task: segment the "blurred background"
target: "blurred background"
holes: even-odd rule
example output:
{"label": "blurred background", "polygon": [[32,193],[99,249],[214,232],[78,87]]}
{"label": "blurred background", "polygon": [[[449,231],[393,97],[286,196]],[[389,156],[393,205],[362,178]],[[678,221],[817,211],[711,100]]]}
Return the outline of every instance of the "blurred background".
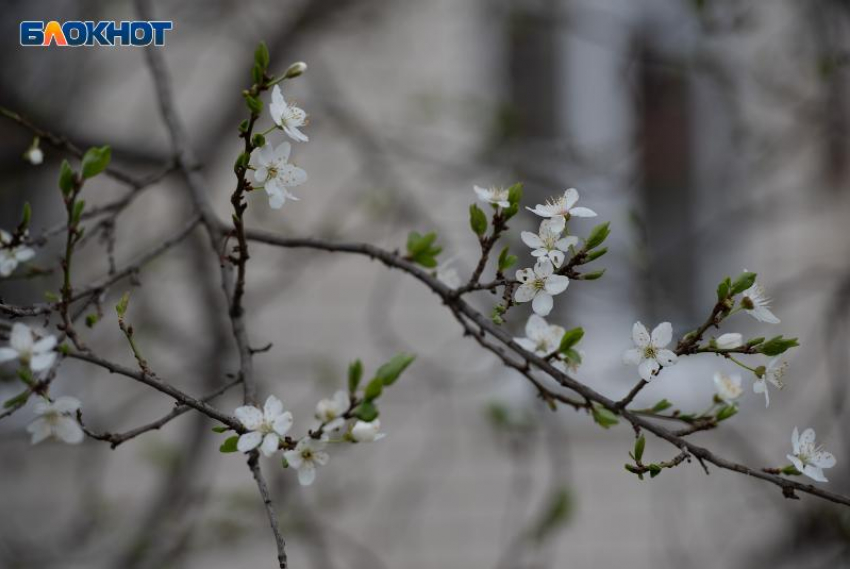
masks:
{"label": "blurred background", "polygon": [[[741,314],[723,329],[751,336],[799,336],[802,347],[792,351],[786,386],[767,410],[748,379],[740,413],[715,432],[695,435],[693,440],[754,467],[785,465],[793,427],[812,427],[838,461],[825,488],[850,493],[847,402],[850,300],[849,3],[844,0],[502,0],[154,1],[158,19],[174,20],[162,51],[173,77],[177,101],[219,213],[226,218],[239,144],[236,127],[246,115],[241,90],[249,86],[253,50],[261,39],[269,44],[273,72],[304,59],[310,70],[284,89],[310,115],[309,144],[294,144],[292,159],[310,174],[298,201],[270,211],[264,195],[251,196],[248,224],[281,232],[402,248],[408,231],[437,231],[447,257],[466,279],[479,255],[467,218],[474,187],[525,182],[527,206],[574,186],[599,219],[573,221],[572,231],[584,235],[599,220],[611,222],[610,252],[594,264],[608,270],[599,282],[575,282],[557,301],[550,321],[587,330],[578,378],[610,397],[621,398],[638,378],[620,363],[634,322],[672,321],[676,338],[706,320],[718,281],[747,269],[758,272],[783,323],[769,328]],[[271,459],[265,462],[293,567],[334,568],[552,567],[601,568],[821,568],[850,567],[850,513],[818,499],[785,500],[778,488],[689,463],[642,483],[623,469],[634,435],[626,425],[603,431],[584,414],[548,411],[523,379],[462,335],[451,315],[420,283],[362,259],[309,251],[285,251],[254,244],[246,298],[251,343],[273,347],[255,358],[261,396],[275,394],[294,412],[298,433],[311,427],[315,403],[343,386],[348,361],[360,357],[369,372],[402,349],[420,356],[382,403],[383,441],[336,450],[308,489]],[[274,566],[274,544],[250,473],[237,455],[221,455],[211,421],[192,413],[115,449],[92,439],[77,448],[50,441],[31,448],[24,426],[34,417],[30,406],[0,423],[0,568],[218,568]],[[115,165],[142,176],[161,171],[171,152],[142,50],[134,48],[22,48],[17,44],[20,20],[134,20],[128,1],[4,1],[0,104],[83,147],[110,143]],[[85,343],[110,359],[133,365],[111,309],[124,290],[133,290],[129,317],[153,370],[193,394],[210,393],[238,368],[215,266],[203,231],[104,294],[102,321],[83,332]],[[106,273],[181,226],[190,210],[182,180],[174,173],[133,198],[113,223],[91,223],[75,281],[81,284]],[[0,121],[0,228],[13,229],[25,200],[33,203],[33,234],[56,225],[64,215],[56,181],[63,154],[43,144],[45,163],[35,167],[22,160],[32,135],[5,118]],[[171,409],[170,400],[127,379],[70,359],[63,364],[51,393],[81,398],[88,426],[120,432],[158,418]],[[687,411],[699,412],[711,401],[713,371],[736,371],[708,354],[682,361],[641,393],[638,404],[668,398]],[[36,302],[58,287],[59,236],[50,239],[30,265],[48,274],[0,281],[0,298],[15,305]],[[108,178],[98,178],[82,196],[92,205],[111,202],[128,190]],[[650,438],[646,454],[653,462],[671,459],[677,449]],[[512,310],[506,326],[521,336],[528,306]],[[537,227],[538,218],[526,212],[512,222],[513,233]],[[21,390],[6,367],[0,395],[4,401]],[[229,412],[241,402],[238,388],[215,402]],[[473,301],[487,314],[497,300],[485,293]],[[517,238],[511,249],[526,266],[532,259]]]}

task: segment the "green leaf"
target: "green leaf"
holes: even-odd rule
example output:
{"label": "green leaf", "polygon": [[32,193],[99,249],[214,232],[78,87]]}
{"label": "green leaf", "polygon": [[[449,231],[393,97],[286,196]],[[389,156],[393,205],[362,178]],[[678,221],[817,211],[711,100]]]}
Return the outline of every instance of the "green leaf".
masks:
{"label": "green leaf", "polygon": [[571,348],[562,352],[566,359],[572,362],[576,365],[581,364],[582,360],[580,353],[576,350]]}
{"label": "green leaf", "polygon": [[263,102],[259,98],[249,95],[245,95],[246,104],[249,109],[253,114],[257,115],[261,114],[263,107]]}
{"label": "green leaf", "polygon": [[662,467],[657,464],[654,463],[650,464],[648,468],[649,468],[650,477],[653,478],[660,474],[662,470]]}
{"label": "green leaf", "polygon": [[231,430],[230,427],[224,426],[216,426],[211,429],[213,432],[221,434]]}
{"label": "green leaf", "polygon": [[603,276],[605,272],[605,268],[597,271],[582,274],[581,277],[582,280],[589,281],[597,280]]}
{"label": "green leaf", "polygon": [[603,243],[610,234],[609,221],[594,227],[591,231],[585,243],[585,250],[589,251]]}
{"label": "green leaf", "polygon": [[592,411],[593,417],[595,422],[604,428],[607,429],[614,425],[618,424],[619,420],[615,414],[606,408],[594,404]]}
{"label": "green leaf", "polygon": [[270,62],[270,56],[268,48],[265,42],[261,41],[255,51],[254,57],[254,61],[256,65],[260,67],[263,71],[267,69]]}
{"label": "green leaf", "polygon": [[348,388],[350,393],[353,394],[357,389],[361,381],[363,373],[363,367],[362,362],[358,359],[350,364],[348,370]]}
{"label": "green leaf", "polygon": [[32,211],[31,206],[29,202],[25,202],[23,207],[22,218],[20,223],[20,227],[25,230],[29,225],[31,217]]}
{"label": "green leaf", "polygon": [[252,146],[257,147],[261,147],[265,146],[266,142],[265,136],[259,133],[255,133],[252,138]]}
{"label": "green leaf", "polygon": [[655,413],[659,413],[673,406],[666,398],[661,400],[652,407],[652,411]]}
{"label": "green leaf", "polygon": [[364,397],[366,401],[372,401],[378,398],[381,394],[383,390],[383,381],[377,377],[371,380],[364,391]]}
{"label": "green leaf", "polygon": [[71,219],[71,224],[75,226],[80,222],[81,216],[84,210],[85,206],[85,200],[79,200],[74,203]]}
{"label": "green leaf", "polygon": [[470,226],[474,233],[480,237],[486,233],[488,225],[488,221],[484,212],[475,204],[471,204],[469,208],[470,218]]}
{"label": "green leaf", "polygon": [[645,448],[646,440],[642,434],[635,442],[634,451],[634,457],[636,462],[640,462],[643,456]]}
{"label": "green leaf", "polygon": [[511,255],[509,252],[509,247],[507,246],[502,249],[499,255],[498,260],[498,270],[502,272],[508,269],[516,263],[518,259],[516,255]]}
{"label": "green leaf", "polygon": [[718,285],[717,292],[717,297],[718,301],[722,301],[728,298],[732,286],[731,279],[728,277]]}
{"label": "green leaf", "polygon": [[585,264],[593,261],[604,255],[608,252],[608,247],[604,247],[593,251],[589,252],[585,257],[583,264]]}
{"label": "green leaf", "polygon": [[730,292],[732,296],[736,295],[750,288],[754,283],[756,279],[756,273],[748,272],[744,272],[732,283]]}
{"label": "green leaf", "polygon": [[797,468],[792,465],[787,465],[781,469],[781,473],[787,475],[793,476],[797,476],[802,475],[802,473],[796,469]]}
{"label": "green leaf", "polygon": [[69,195],[74,189],[76,181],[76,175],[67,160],[63,160],[60,167],[59,187],[64,195]]}
{"label": "green leaf", "polygon": [[508,199],[509,203],[513,206],[518,206],[522,200],[523,194],[523,184],[519,182],[509,187],[508,192]]}
{"label": "green leaf", "polygon": [[85,319],[85,323],[88,328],[92,328],[96,325],[99,320],[99,316],[95,313],[92,313],[87,315]]}
{"label": "green leaf", "polygon": [[725,405],[717,412],[716,417],[717,421],[722,421],[731,417],[735,415],[738,411],[737,406],[733,405]]}
{"label": "green leaf", "polygon": [[800,346],[797,338],[785,338],[780,335],[764,342],[758,346],[757,351],[768,356],[778,356],[791,348]]}
{"label": "green leaf", "polygon": [[357,418],[365,422],[370,422],[377,418],[379,414],[376,406],[371,401],[364,401],[355,409],[354,413]]}
{"label": "green leaf", "polygon": [[259,66],[256,62],[252,67],[251,72],[251,77],[254,84],[261,84],[263,79],[263,68]]}
{"label": "green leaf", "polygon": [[111,149],[107,144],[106,146],[89,148],[84,155],[82,161],[82,175],[83,179],[88,179],[97,175],[106,169],[110,162],[111,158]]}
{"label": "green leaf", "polygon": [[3,407],[6,408],[16,407],[25,404],[29,398],[30,394],[29,389],[3,402]]}
{"label": "green leaf", "polygon": [[416,356],[412,354],[399,353],[390,360],[378,368],[375,375],[375,379],[380,379],[384,386],[389,386],[393,384],[407,367],[415,360]]}
{"label": "green leaf", "polygon": [[219,449],[220,453],[232,453],[238,451],[237,444],[239,438],[238,434],[227,438],[221,445]]}
{"label": "green leaf", "polygon": [[437,235],[434,231],[421,236],[418,232],[413,231],[408,236],[407,244],[408,256],[412,261],[428,268],[432,268],[437,266],[436,256],[442,251],[441,247],[434,245]]}
{"label": "green leaf", "polygon": [[123,318],[127,310],[130,298],[130,292],[125,292],[122,296],[118,303],[115,307],[116,312],[119,318]]}
{"label": "green leaf", "polygon": [[562,337],[559,348],[560,353],[571,349],[580,342],[584,335],[584,331],[582,327],[578,327],[573,329],[566,331]]}

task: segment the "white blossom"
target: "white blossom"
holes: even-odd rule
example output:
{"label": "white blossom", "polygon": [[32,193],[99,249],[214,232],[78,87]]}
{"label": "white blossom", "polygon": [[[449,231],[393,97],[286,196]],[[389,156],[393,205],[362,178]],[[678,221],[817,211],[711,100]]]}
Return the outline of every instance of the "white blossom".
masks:
{"label": "white blossom", "polygon": [[728,375],[721,372],[715,372],[713,379],[718,397],[729,405],[733,404],[743,394],[742,379],[739,374],[734,374]]}
{"label": "white blossom", "polygon": [[339,390],[334,394],[333,398],[320,400],[317,405],[316,410],[316,418],[324,424],[326,430],[333,431],[343,426],[345,420],[342,416],[348,410],[350,403],[349,396],[345,391]]}
{"label": "white blossom", "polygon": [[268,141],[265,146],[253,150],[251,154],[249,164],[254,170],[254,179],[258,184],[262,184],[269,198],[270,208],[277,209],[281,208],[287,199],[299,200],[286,189],[303,184],[307,179],[307,173],[302,169],[287,162],[291,151],[291,146],[289,142],[283,142],[275,148]]}
{"label": "white blossom", "polygon": [[716,339],[717,348],[726,350],[733,349],[743,346],[743,339],[741,333],[727,333],[720,336]]}
{"label": "white blossom", "polygon": [[375,418],[372,422],[357,421],[352,428],[351,433],[352,438],[357,442],[372,442],[377,441],[385,437],[386,434],[380,432],[380,419]]}
{"label": "white blossom", "polygon": [[279,86],[275,85],[272,92],[272,99],[269,109],[270,115],[273,121],[291,138],[295,140],[305,142],[309,140],[299,129],[307,124],[307,114],[303,110],[291,103],[286,102]]}
{"label": "white blossom", "polygon": [[664,348],[672,341],[672,325],[668,322],[664,322],[655,327],[651,335],[642,323],[636,322],[633,327],[632,335],[633,341],[636,347],[625,352],[623,359],[626,364],[638,365],[640,377],[646,381],[650,381],[653,375],[657,374],[661,366],[672,366],[677,362],[677,356],[673,351]]}
{"label": "white blossom", "polygon": [[561,360],[563,359],[555,359],[552,363],[553,367],[564,373],[570,372],[572,373],[576,373],[585,356],[585,351],[582,349],[576,349],[580,359],[579,360],[571,359]]}
{"label": "white blossom", "polygon": [[769,406],[769,394],[767,384],[769,382],[781,390],[784,386],[782,379],[787,369],[788,364],[779,358],[775,358],[768,363],[762,376],[757,378],[753,385],[753,391],[756,393],[764,393],[767,407]]}
{"label": "white blossom", "polygon": [[35,251],[28,247],[21,245],[10,247],[12,240],[12,236],[6,231],[0,230],[0,277],[7,277],[11,275],[17,267],[19,263],[27,261],[31,259],[35,256]]}
{"label": "white blossom", "polygon": [[34,411],[38,417],[27,426],[27,430],[31,435],[31,444],[36,445],[50,436],[69,444],[80,444],[84,438],[84,432],[74,416],[81,405],[80,401],[73,397],[63,396],[52,402],[46,401],[40,401],[36,403]]}
{"label": "white blossom", "polygon": [[307,486],[312,484],[315,479],[316,467],[320,465],[325,465],[329,459],[329,455],[323,450],[327,442],[323,439],[315,439],[311,437],[303,437],[297,444],[295,450],[284,451],[284,456],[289,466],[297,469],[299,482],[303,486]]}
{"label": "white blossom", "polygon": [[24,154],[24,158],[33,165],[38,165],[42,164],[44,156],[42,150],[37,146],[31,146]]}
{"label": "white blossom", "polygon": [[823,473],[823,469],[833,467],[836,463],[835,457],[830,453],[823,450],[822,446],[815,446],[816,435],[814,429],[808,428],[800,435],[796,426],[792,434],[792,440],[793,454],[788,454],[787,457],[798,471],[812,479],[819,482],[828,482]]}
{"label": "white blossom", "polygon": [[570,188],[565,191],[563,196],[553,199],[548,200],[546,204],[538,204],[533,208],[526,208],[537,215],[546,218],[551,218],[553,223],[553,229],[561,232],[564,228],[567,220],[571,217],[594,217],[597,215],[594,211],[584,207],[574,207],[579,198],[578,191],[574,188]]}
{"label": "white blossom", "polygon": [[505,188],[493,186],[485,188],[475,185],[474,190],[478,196],[479,199],[488,203],[504,208],[510,207],[509,196],[509,190]]}
{"label": "white blossom", "polygon": [[17,322],[12,327],[9,346],[0,348],[0,363],[14,360],[18,360],[22,365],[27,366],[34,372],[40,372],[50,368],[53,364],[57,355],[54,349],[57,342],[56,337],[52,335],[41,335],[37,337],[31,328],[25,324]]}
{"label": "white blossom", "polygon": [[550,325],[541,317],[536,314],[532,314],[527,321],[525,329],[526,338],[514,338],[514,341],[526,350],[532,352],[541,357],[545,357],[553,353],[558,349],[565,332],[563,327],[556,325]]}
{"label": "white blossom", "polygon": [[254,406],[241,406],[235,410],[235,416],[248,431],[240,436],[237,443],[237,449],[241,452],[250,452],[258,447],[264,456],[270,457],[278,450],[280,440],[289,430],[293,423],[293,416],[289,411],[284,412],[283,403],[273,395],[268,397],[262,410]]}
{"label": "white blossom", "polygon": [[743,292],[741,304],[746,312],[756,319],[762,322],[774,324],[780,323],[780,319],[775,316],[769,308],[770,298],[766,296],[765,290],[760,284],[754,283],[750,288]]}
{"label": "white blossom", "polygon": [[517,271],[516,278],[521,283],[514,293],[514,300],[518,303],[532,301],[532,307],[535,313],[542,316],[548,315],[553,307],[553,296],[562,293],[569,285],[568,277],[554,274],[554,266],[546,259],[541,259],[535,265],[533,269],[528,268]]}
{"label": "white blossom", "polygon": [[569,246],[575,246],[578,242],[578,238],[570,235],[562,237],[560,230],[556,230],[552,220],[546,219],[541,222],[538,234],[528,231],[521,232],[521,239],[528,246],[533,249],[532,255],[541,259],[545,258],[552,262],[555,267],[560,267],[565,259],[564,253],[569,250]]}

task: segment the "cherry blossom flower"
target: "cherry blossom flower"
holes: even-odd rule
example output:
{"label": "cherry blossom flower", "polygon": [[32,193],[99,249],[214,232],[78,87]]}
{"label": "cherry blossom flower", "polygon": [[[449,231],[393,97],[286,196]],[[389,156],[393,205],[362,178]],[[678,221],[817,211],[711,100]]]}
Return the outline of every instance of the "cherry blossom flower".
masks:
{"label": "cherry blossom flower", "polygon": [[532,256],[547,259],[552,262],[555,267],[560,267],[565,259],[564,253],[569,250],[569,247],[577,244],[579,240],[574,236],[567,236],[561,237],[561,231],[554,228],[554,221],[546,219],[541,222],[538,234],[528,231],[521,232],[521,239],[528,246],[533,249]]}
{"label": "cherry blossom flower", "polygon": [[272,209],[280,209],[287,199],[296,200],[299,199],[286,189],[303,184],[307,179],[307,173],[302,169],[287,162],[291,151],[291,146],[289,142],[283,142],[275,148],[269,143],[262,147],[254,149],[251,154],[249,164],[254,171],[254,179],[258,184],[262,184],[269,198],[269,204]]}
{"label": "cherry blossom flower", "polygon": [[57,341],[55,336],[49,335],[36,335],[30,327],[17,321],[12,327],[9,347],[0,348],[0,363],[14,360],[18,360],[22,365],[27,366],[34,372],[40,372],[50,368],[53,364],[57,355],[54,350]]}
{"label": "cherry blossom flower", "polygon": [[625,353],[623,359],[626,364],[638,365],[640,378],[649,382],[662,366],[672,366],[678,361],[675,353],[665,347],[672,341],[672,325],[668,322],[664,322],[655,327],[651,336],[644,325],[640,322],[636,322],[633,327],[632,336],[636,348],[629,349]]}
{"label": "cherry blossom flower", "polygon": [[769,308],[770,298],[766,296],[765,290],[760,284],[754,283],[750,288],[744,291],[740,302],[745,311],[758,321],[774,324],[780,323],[780,319],[775,316]]}
{"label": "cherry blossom flower", "polygon": [[793,454],[788,454],[787,457],[798,471],[812,479],[819,482],[828,482],[823,473],[823,469],[833,467],[836,463],[836,459],[832,454],[823,450],[822,446],[815,446],[816,435],[814,429],[808,428],[800,435],[796,426],[792,434],[792,440]]}
{"label": "cherry blossom flower", "polygon": [[488,188],[483,188],[475,184],[474,189],[479,199],[488,203],[504,208],[510,207],[509,196],[509,190],[505,188],[493,186]]}
{"label": "cherry blossom flower", "polygon": [[279,86],[275,85],[272,92],[272,101],[269,107],[270,116],[275,123],[291,138],[297,141],[305,142],[309,140],[299,129],[307,124],[307,115],[303,110],[291,103],[286,102]]}
{"label": "cherry blossom flower", "polygon": [[526,338],[514,338],[514,341],[526,350],[532,352],[541,357],[545,357],[553,353],[558,349],[565,332],[563,327],[556,325],[550,325],[541,317],[536,314],[532,314],[527,321],[525,329],[526,334]]}
{"label": "cherry blossom flower", "polygon": [[741,333],[727,333],[718,337],[715,342],[718,348],[726,350],[738,348],[743,345],[743,339]]}
{"label": "cherry blossom flower", "polygon": [[554,266],[546,259],[541,259],[535,265],[533,269],[528,268],[517,271],[516,278],[521,283],[514,293],[514,299],[517,303],[532,302],[533,311],[540,316],[547,316],[553,308],[553,296],[562,293],[569,285],[568,277],[554,274]]}
{"label": "cherry blossom flower", "polygon": [[254,406],[242,406],[236,409],[234,413],[236,417],[248,431],[240,436],[237,443],[237,449],[241,452],[250,452],[258,447],[264,456],[270,457],[278,450],[280,440],[289,430],[293,423],[293,416],[289,411],[284,412],[283,403],[273,395],[267,398],[262,411]]}
{"label": "cherry blossom flower", "polygon": [[765,393],[766,409],[769,405],[769,394],[767,384],[769,382],[781,390],[784,386],[782,379],[787,369],[788,364],[779,358],[775,358],[769,362],[761,376],[757,378],[753,385],[753,391],[756,393]]}
{"label": "cherry blossom flower", "polygon": [[552,228],[556,231],[563,231],[567,220],[571,217],[597,217],[594,211],[584,207],[574,207],[579,198],[578,191],[574,188],[570,188],[565,191],[563,196],[553,199],[548,200],[546,204],[539,204],[533,208],[526,208],[541,217],[547,218],[551,218],[553,223]]}
{"label": "cherry blossom flower", "polygon": [[380,419],[375,418],[372,422],[357,421],[352,428],[351,433],[352,438],[357,442],[374,442],[384,438],[386,434],[380,432]]}
{"label": "cherry blossom flower", "polygon": [[283,453],[288,465],[296,469],[298,473],[299,483],[303,486],[311,485],[315,479],[316,471],[316,467],[320,465],[325,465],[329,459],[328,453],[323,450],[326,445],[326,440],[322,439],[316,439],[309,437],[305,437],[298,441],[295,449]]}
{"label": "cherry blossom flower", "polygon": [[21,245],[10,247],[9,245],[12,241],[12,236],[5,231],[0,230],[0,277],[7,277],[11,275],[17,267],[19,263],[28,261],[35,256],[35,251],[28,247]]}
{"label": "cherry blossom flower", "polygon": [[38,417],[27,426],[27,430],[31,435],[31,444],[35,445],[47,438],[52,437],[69,444],[80,444],[84,438],[84,432],[74,416],[76,412],[81,406],[80,401],[73,397],[63,396],[52,402],[46,401],[40,401],[36,403],[34,411]]}
{"label": "cherry blossom flower", "polygon": [[742,379],[740,375],[736,374],[727,375],[721,372],[715,372],[713,379],[718,397],[725,402],[730,405],[734,404],[737,399],[743,394]]}
{"label": "cherry blossom flower", "polygon": [[343,426],[345,422],[343,415],[348,409],[350,404],[349,396],[345,391],[339,390],[334,394],[333,398],[320,400],[316,408],[316,418],[324,424],[326,430],[333,431]]}

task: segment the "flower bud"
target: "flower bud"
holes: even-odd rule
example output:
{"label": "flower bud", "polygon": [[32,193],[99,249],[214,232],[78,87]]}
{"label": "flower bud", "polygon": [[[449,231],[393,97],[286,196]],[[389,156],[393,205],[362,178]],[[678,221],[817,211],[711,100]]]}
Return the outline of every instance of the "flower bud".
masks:
{"label": "flower bud", "polygon": [[724,350],[733,349],[743,346],[742,334],[738,333],[726,333],[717,338],[716,343],[717,347]]}
{"label": "flower bud", "polygon": [[283,76],[287,79],[295,78],[301,75],[305,72],[307,68],[307,64],[303,62],[297,62],[290,65]]}

